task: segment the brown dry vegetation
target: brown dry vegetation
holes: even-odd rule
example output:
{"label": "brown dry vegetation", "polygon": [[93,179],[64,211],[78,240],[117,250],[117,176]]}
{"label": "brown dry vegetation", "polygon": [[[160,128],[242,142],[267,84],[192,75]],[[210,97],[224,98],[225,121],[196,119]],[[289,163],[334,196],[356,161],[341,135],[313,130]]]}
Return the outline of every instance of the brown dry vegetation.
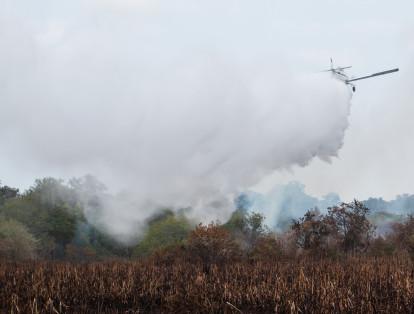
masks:
{"label": "brown dry vegetation", "polygon": [[[4,219],[0,229],[0,313],[242,313],[414,313],[414,216],[409,216],[404,222],[391,225],[391,232],[383,237],[374,237],[374,227],[367,218],[368,210],[361,202],[355,201],[330,208],[325,215],[313,209],[292,223],[291,229],[282,234],[274,234],[264,224],[264,216],[238,209],[225,224],[216,223],[200,224],[192,228],[186,220],[170,211],[163,212],[150,222],[148,232],[135,248],[118,247],[93,230],[83,245],[71,240],[75,234],[74,230],[76,219],[64,216],[67,212],[53,207],[35,229],[42,245],[37,249],[38,240],[24,228],[36,219],[27,219],[26,225],[18,221]],[[28,258],[38,258],[38,261],[24,262]],[[42,238],[46,232],[52,232],[50,237]],[[40,207],[31,213],[42,212]],[[11,212],[20,207],[11,207]]]}
{"label": "brown dry vegetation", "polygon": [[42,312],[65,313],[145,313],[152,312],[175,313],[210,313],[215,312],[238,313],[227,301],[244,313],[272,312],[289,313],[409,313],[414,311],[414,280],[413,267],[410,259],[404,256],[397,257],[375,258],[366,257],[348,258],[340,261],[318,260],[304,260],[272,262],[249,262],[210,264],[207,268],[201,264],[180,260],[170,263],[148,259],[144,261],[76,264],[52,262],[12,263],[3,263],[0,267],[0,292],[1,312],[38,313]]}

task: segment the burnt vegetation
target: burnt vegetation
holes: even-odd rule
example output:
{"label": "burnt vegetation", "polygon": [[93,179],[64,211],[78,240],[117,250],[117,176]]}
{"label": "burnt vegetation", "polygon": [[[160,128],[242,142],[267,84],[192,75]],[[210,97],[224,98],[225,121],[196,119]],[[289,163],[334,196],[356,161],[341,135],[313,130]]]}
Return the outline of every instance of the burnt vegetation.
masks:
{"label": "burnt vegetation", "polygon": [[[197,224],[187,219],[184,211],[176,212],[166,209],[148,219],[146,233],[134,244],[127,245],[117,242],[98,226],[91,225],[86,218],[83,208],[86,202],[99,213],[99,196],[105,188],[91,178],[78,179],[67,185],[58,180],[49,178],[36,181],[35,185],[24,193],[6,186],[0,186],[0,312],[43,313],[144,313],[153,312],[176,313],[256,313],[260,312],[293,313],[349,313],[414,312],[414,216],[407,216],[403,221],[389,225],[389,232],[379,236],[370,218],[370,210],[364,203],[357,201],[339,204],[322,213],[317,209],[310,209],[302,217],[291,221],[289,230],[277,234],[265,225],[265,217],[258,212],[249,212],[241,203],[226,223]],[[95,197],[85,197],[85,189],[94,191]]]}

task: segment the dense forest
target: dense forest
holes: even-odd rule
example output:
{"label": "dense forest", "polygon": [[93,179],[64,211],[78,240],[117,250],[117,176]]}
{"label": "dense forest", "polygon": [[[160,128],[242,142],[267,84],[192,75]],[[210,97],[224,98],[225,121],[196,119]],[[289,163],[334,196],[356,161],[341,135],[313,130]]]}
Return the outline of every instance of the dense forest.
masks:
{"label": "dense forest", "polygon": [[[21,194],[18,189],[0,184],[0,258],[10,260],[25,260],[29,259],[83,261],[116,259],[123,258],[132,259],[153,256],[163,252],[190,256],[204,260],[226,258],[287,258],[300,255],[335,256],[354,254],[389,255],[399,251],[414,254],[414,218],[408,214],[404,207],[397,215],[377,209],[388,205],[385,201],[372,199],[364,202],[339,203],[322,212],[317,208],[310,208],[302,216],[287,220],[285,230],[281,232],[266,226],[264,216],[259,212],[249,210],[249,199],[243,193],[235,201],[236,209],[227,222],[215,222],[205,225],[189,220],[186,216],[185,210],[177,211],[162,209],[156,214],[147,219],[145,232],[133,241],[125,242],[119,241],[97,223],[91,223],[85,214],[85,207],[89,207],[89,217],[98,216],[102,194],[106,188],[92,176],[64,181],[52,178],[37,179],[31,188]],[[403,201],[399,200],[401,206],[408,206]]]}

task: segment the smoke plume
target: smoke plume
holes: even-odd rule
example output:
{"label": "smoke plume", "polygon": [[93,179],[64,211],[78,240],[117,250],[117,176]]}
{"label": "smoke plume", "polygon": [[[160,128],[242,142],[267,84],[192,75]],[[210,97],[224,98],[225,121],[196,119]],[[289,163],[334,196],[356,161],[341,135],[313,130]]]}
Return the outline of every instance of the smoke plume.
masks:
{"label": "smoke plume", "polygon": [[[121,191],[117,200],[104,201],[101,221],[118,234],[128,232],[158,209],[164,207],[180,208],[191,207],[189,215],[202,221],[225,220],[232,209],[235,195],[253,185],[273,171],[295,165],[304,166],[315,157],[328,161],[336,155],[342,144],[350,107],[350,93],[344,84],[324,74],[306,74],[291,65],[286,51],[281,50],[272,55],[257,48],[247,51],[230,49],[230,44],[216,48],[214,40],[194,38],[192,34],[182,35],[179,24],[169,24],[161,14],[139,12],[134,15],[121,11],[108,13],[108,6],[99,8],[100,16],[91,1],[89,12],[75,21],[66,19],[57,24],[51,18],[43,22],[14,16],[22,24],[19,29],[13,28],[11,20],[2,14],[0,21],[2,35],[0,45],[0,102],[2,107],[0,139],[9,164],[23,162],[26,169],[40,169],[46,175],[58,173],[61,177],[91,172],[113,189]],[[121,21],[116,17],[125,13]]]}

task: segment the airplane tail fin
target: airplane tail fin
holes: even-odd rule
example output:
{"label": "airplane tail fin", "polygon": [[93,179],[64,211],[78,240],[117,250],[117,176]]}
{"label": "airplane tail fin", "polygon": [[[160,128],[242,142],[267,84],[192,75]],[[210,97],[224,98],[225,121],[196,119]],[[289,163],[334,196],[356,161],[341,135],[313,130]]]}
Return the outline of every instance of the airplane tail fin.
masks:
{"label": "airplane tail fin", "polygon": [[330,59],[330,69],[324,70],[320,72],[330,72],[343,71],[343,70],[351,68],[353,66],[340,67],[336,67],[335,69],[334,64],[332,57]]}

